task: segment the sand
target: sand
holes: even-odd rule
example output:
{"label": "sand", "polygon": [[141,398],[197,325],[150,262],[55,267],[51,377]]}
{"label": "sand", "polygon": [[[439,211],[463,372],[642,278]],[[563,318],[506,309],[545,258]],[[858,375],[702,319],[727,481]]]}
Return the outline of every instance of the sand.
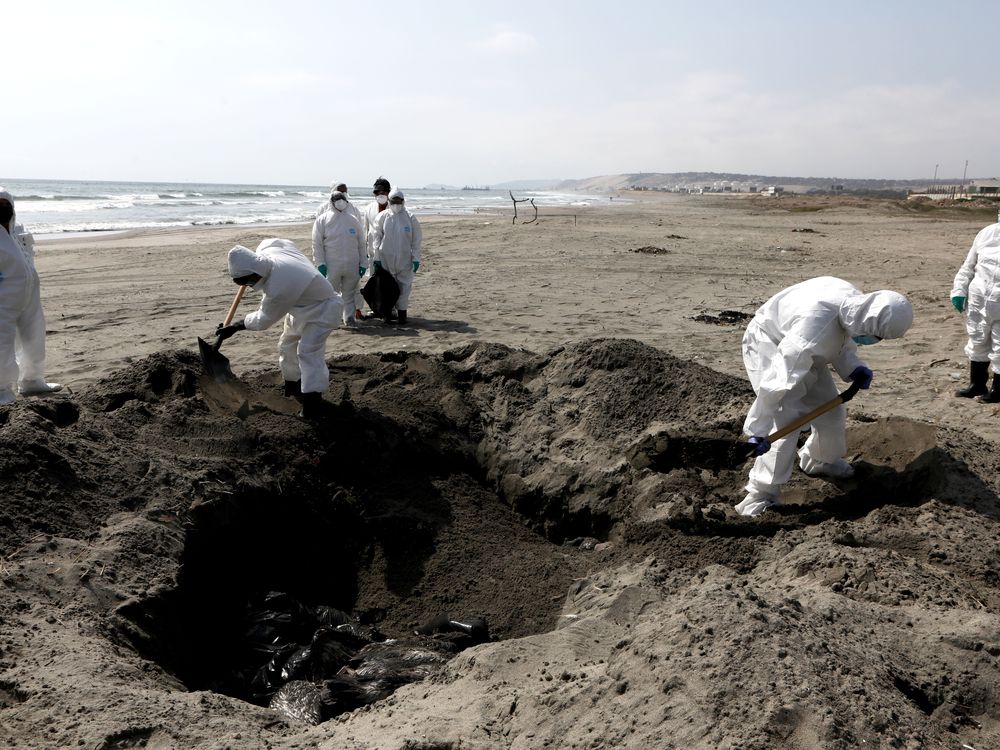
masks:
{"label": "sand", "polygon": [[[272,235],[257,229],[186,230],[40,243],[38,260],[49,327],[49,373],[71,392],[0,408],[0,746],[50,748],[475,748],[608,747],[721,748],[988,747],[1000,741],[1000,648],[998,408],[951,396],[967,375],[962,321],[947,302],[951,277],[991,210],[850,199],[636,195],[633,203],[548,214],[525,226],[501,214],[426,220],[424,257],[405,328],[370,321],[330,336],[331,389],[324,421],[304,424],[283,396],[274,360],[277,331],[239,334],[224,346],[239,379],[221,386],[203,377],[194,339],[211,334],[235,291],[225,274],[225,251]],[[850,405],[849,451],[859,470],[854,480],[834,482],[794,474],[781,509],[751,521],[732,514],[746,471],[723,460],[752,398],[740,361],[741,320],[778,288],[823,273],[909,295],[918,317],[908,337],[864,350],[876,382]],[[493,641],[466,649],[426,679],[316,726],[244,700],[226,655],[242,637],[247,600],[271,589],[343,609],[397,638],[442,612],[486,617]],[[292,225],[279,234],[305,245],[309,227]]]}

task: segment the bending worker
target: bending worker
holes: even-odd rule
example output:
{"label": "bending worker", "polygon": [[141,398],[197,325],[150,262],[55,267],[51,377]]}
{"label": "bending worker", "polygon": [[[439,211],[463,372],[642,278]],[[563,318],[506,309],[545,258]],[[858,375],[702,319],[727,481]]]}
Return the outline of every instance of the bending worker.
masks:
{"label": "bending worker", "polygon": [[[832,277],[821,277],[798,283],[776,294],[757,310],[743,337],[743,358],[756,397],[743,426],[757,457],[750,472],[746,497],[735,508],[743,516],[756,516],[778,502],[781,486],[791,478],[798,432],[769,444],[765,436],[783,427],[838,395],[828,365],[832,366],[844,381],[858,381],[862,389],[869,388],[874,374],[858,356],[857,346],[903,336],[912,323],[913,311],[905,297],[890,290],[866,294],[845,281]],[[846,407],[840,405],[811,421],[811,434],[798,454],[801,470],[810,475],[852,477],[854,469],[846,460]]]}
{"label": "bending worker", "polygon": [[15,399],[13,387],[16,381],[21,395],[39,395],[61,390],[61,384],[45,382],[45,338],[46,326],[40,298],[40,281],[34,265],[34,239],[16,220],[13,197],[5,188],[0,188],[0,294],[0,405],[12,403]]}
{"label": "bending worker", "polygon": [[[966,258],[955,277],[951,294],[952,305],[960,312],[967,311],[966,326],[968,340],[964,352],[970,361],[970,386],[955,392],[958,397],[972,398],[981,395],[980,401],[988,403],[1000,402],[1000,222],[986,227],[978,233]],[[993,374],[991,389],[986,391],[992,362]]]}
{"label": "bending worker", "polygon": [[366,242],[361,224],[348,209],[349,204],[343,192],[335,191],[331,196],[331,210],[321,214],[314,221],[312,232],[312,249],[313,261],[322,275],[327,278],[334,289],[343,298],[343,324],[349,327],[356,327],[355,314],[359,279],[364,275],[368,262]]}
{"label": "bending worker", "polygon": [[342,299],[321,274],[291,241],[280,239],[266,239],[259,244],[255,252],[238,245],[230,250],[228,256],[229,273],[236,284],[249,286],[263,294],[259,308],[239,322],[225,327],[220,326],[216,333],[223,341],[241,330],[264,330],[283,319],[283,331],[279,340],[279,364],[285,383],[285,396],[301,395],[304,419],[316,419],[322,408],[322,393],[329,388],[329,371],[326,364],[326,341],[331,331],[341,322]]}
{"label": "bending worker", "polygon": [[[408,300],[412,289],[414,277],[420,266],[422,237],[422,231],[419,223],[414,214],[406,209],[404,193],[396,187],[388,195],[388,210],[378,215],[374,225],[373,260],[375,267],[382,267],[393,276],[399,288],[399,296],[396,303],[399,323],[405,323],[407,319]],[[391,316],[385,320],[389,322]]]}

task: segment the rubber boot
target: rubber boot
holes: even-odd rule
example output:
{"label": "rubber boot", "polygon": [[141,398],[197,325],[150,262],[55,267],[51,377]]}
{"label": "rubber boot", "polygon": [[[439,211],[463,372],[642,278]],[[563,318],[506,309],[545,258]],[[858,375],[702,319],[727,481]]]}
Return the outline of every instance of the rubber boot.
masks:
{"label": "rubber boot", "polygon": [[301,389],[301,380],[284,380],[284,391],[283,395],[286,397],[291,397],[301,399],[302,394]]}
{"label": "rubber boot", "polygon": [[990,392],[980,397],[979,401],[983,403],[1000,403],[1000,373],[994,372]]}
{"label": "rubber boot", "polygon": [[304,419],[309,420],[316,420],[321,419],[324,401],[320,392],[307,392],[302,394],[302,410],[299,415]]}
{"label": "rubber boot", "polygon": [[970,361],[970,385],[966,388],[958,390],[955,394],[957,397],[970,398],[987,394],[987,383],[989,376],[989,362],[984,362]]}
{"label": "rubber boot", "polygon": [[398,310],[398,320],[400,324],[405,324],[407,320],[407,311],[402,309]]}

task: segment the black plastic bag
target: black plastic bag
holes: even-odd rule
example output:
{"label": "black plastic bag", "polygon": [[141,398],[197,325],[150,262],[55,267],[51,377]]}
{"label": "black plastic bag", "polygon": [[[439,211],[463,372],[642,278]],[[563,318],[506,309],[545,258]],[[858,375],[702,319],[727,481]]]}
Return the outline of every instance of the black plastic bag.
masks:
{"label": "black plastic bag", "polygon": [[373,274],[361,291],[362,295],[366,302],[378,317],[385,318],[389,316],[399,296],[399,287],[396,281],[388,271],[380,267]]}

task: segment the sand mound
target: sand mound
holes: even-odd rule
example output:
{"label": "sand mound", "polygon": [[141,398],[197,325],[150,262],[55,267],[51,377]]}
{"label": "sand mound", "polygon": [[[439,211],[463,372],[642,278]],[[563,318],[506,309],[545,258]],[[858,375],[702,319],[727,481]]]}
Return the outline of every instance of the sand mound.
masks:
{"label": "sand mound", "polygon": [[[856,478],[836,484],[796,473],[779,511],[750,522],[732,515],[745,470],[722,461],[716,447],[734,442],[752,394],[746,383],[629,340],[592,340],[542,353],[476,343],[435,356],[402,352],[336,357],[326,419],[312,426],[296,418],[297,403],[282,397],[277,372],[258,372],[221,386],[205,379],[194,353],[163,352],[116,373],[79,394],[24,401],[0,410],[0,744],[45,747],[354,747],[738,747],[979,746],[1000,738],[994,694],[1000,653],[998,513],[995,446],[918,422],[859,414],[848,428]],[[482,616],[496,640],[461,652],[436,674],[375,705],[311,729],[248,700],[232,666],[248,600],[280,590],[308,604],[336,607],[396,638],[441,613]]]}

